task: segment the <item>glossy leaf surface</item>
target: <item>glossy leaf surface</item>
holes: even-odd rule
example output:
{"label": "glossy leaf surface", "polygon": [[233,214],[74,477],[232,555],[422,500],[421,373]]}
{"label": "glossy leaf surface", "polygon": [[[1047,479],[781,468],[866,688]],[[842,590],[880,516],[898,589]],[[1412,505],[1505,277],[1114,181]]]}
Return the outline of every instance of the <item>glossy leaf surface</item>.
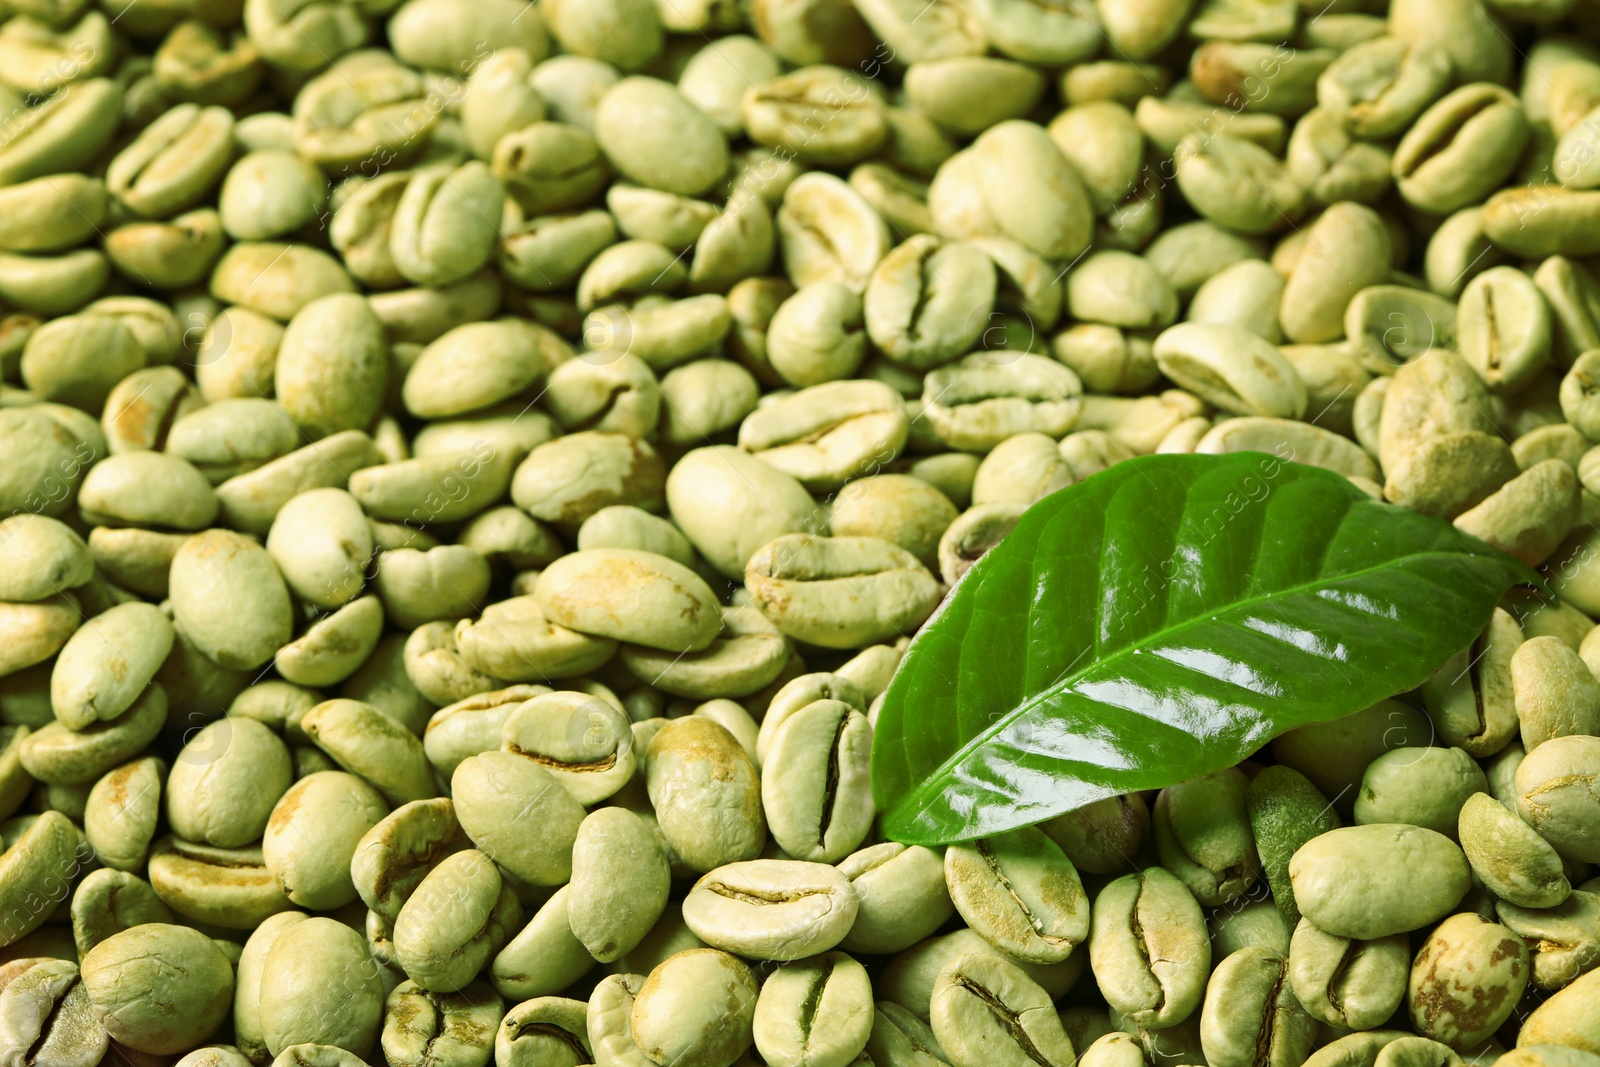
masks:
{"label": "glossy leaf surface", "polygon": [[1341,717],[1418,684],[1476,637],[1505,588],[1538,579],[1523,565],[1441,520],[1377,502],[1337,474],[1255,452],[1215,456],[1165,455],[1133,459],[1038,502],[1006,538],[974,566],[912,643],[884,698],[873,753],[874,790],[888,838],[930,844],[980,837],[1045,819],[1107,796],[1163,786],[1236,763],[1285,729]]}

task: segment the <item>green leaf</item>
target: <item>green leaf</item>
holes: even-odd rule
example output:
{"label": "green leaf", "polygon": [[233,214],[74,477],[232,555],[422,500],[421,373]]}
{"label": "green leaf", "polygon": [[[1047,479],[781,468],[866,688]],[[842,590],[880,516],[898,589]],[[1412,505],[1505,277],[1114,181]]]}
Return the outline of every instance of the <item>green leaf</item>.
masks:
{"label": "green leaf", "polygon": [[974,566],[915,639],[886,693],[877,724],[872,765],[875,795],[889,839],[930,845],[981,837],[1046,819],[1104,797],[1167,785],[1234,764],[1286,729],[1346,715],[1418,684],[1477,636],[1506,587],[1539,579],[1524,565],[1443,521],[1374,501],[1335,473],[1253,452],[1217,456],[1163,455],[1129,460],[1034,504],[1013,532]]}

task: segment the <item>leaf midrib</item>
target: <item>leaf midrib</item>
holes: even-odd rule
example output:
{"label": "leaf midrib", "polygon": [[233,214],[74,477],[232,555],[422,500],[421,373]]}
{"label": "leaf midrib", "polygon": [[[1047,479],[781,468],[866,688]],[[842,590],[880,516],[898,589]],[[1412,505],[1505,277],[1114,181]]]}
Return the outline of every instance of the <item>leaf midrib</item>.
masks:
{"label": "leaf midrib", "polygon": [[[1461,559],[1464,553],[1430,550],[1425,552],[1411,552],[1332,578],[1322,574],[1307,582],[1250,598],[1233,601],[1219,611],[1198,615],[1173,625],[1164,627],[1105,656],[1099,656],[1083,667],[1041,691],[1028,701],[1012,709],[982,732],[966,740],[918,786],[907,792],[894,806],[896,811],[904,808],[911,799],[920,797],[936,784],[948,779],[955,768],[965,761],[972,750],[987,745],[991,739],[1008,728],[1019,718],[1058,694],[1075,688],[1076,682],[1093,670],[1145,649],[1156,637],[1180,633],[1185,629],[1251,605],[1263,604],[1272,599],[1312,591],[1331,582],[1355,579],[1379,572],[1402,560]],[[1466,554],[1466,558],[1496,562],[1490,557],[1474,553]],[[1136,714],[1142,714],[1130,708],[1126,710]]]}

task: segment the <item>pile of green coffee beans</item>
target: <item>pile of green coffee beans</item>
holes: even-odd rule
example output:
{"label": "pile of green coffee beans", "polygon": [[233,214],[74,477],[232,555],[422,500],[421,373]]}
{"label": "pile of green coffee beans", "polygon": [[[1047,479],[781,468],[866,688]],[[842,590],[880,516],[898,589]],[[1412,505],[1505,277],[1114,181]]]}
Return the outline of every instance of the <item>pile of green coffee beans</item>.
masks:
{"label": "pile of green coffee beans", "polygon": [[[1600,0],[280,0],[0,0],[0,985],[0,1063],[8,1067],[731,1067],[1600,1067],[1600,42]],[[1444,518],[1542,568],[1553,592],[1510,594],[1476,644],[1419,689],[1340,721],[1290,732],[1236,768],[943,850],[883,841],[869,786],[874,709],[918,625],[1032,501],[1134,455],[1259,450],[1338,471],[1371,495]]]}

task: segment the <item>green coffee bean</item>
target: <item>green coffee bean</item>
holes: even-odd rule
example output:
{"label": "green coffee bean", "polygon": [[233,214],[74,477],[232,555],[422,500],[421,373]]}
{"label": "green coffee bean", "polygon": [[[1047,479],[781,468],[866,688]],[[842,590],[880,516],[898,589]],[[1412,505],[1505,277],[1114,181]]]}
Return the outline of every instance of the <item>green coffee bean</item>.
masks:
{"label": "green coffee bean", "polygon": [[1407,1001],[1413,1025],[1424,1035],[1463,1049],[1482,1041],[1508,1018],[1530,976],[1526,948],[1509,929],[1473,913],[1453,915],[1434,930],[1416,956],[1407,990]]}
{"label": "green coffee bean", "polygon": [[1076,871],[1056,844],[1038,830],[1031,828],[948,848],[945,855],[946,882],[956,908],[971,927],[1014,958],[1035,963],[1061,963],[1089,934],[1089,904]]}
{"label": "green coffee bean", "polygon": [[550,995],[561,992],[591,969],[596,961],[572,932],[567,915],[568,889],[562,886],[548,900],[492,960],[489,971],[491,981],[501,994],[512,999]]}
{"label": "green coffee bean", "polygon": [[312,908],[336,908],[356,898],[349,861],[362,837],[388,813],[388,807],[376,790],[361,778],[342,771],[327,770],[302,777],[283,794],[273,808],[261,841],[263,860],[282,893],[295,903]]}
{"label": "green coffee bean", "polygon": [[103,775],[89,791],[83,818],[85,837],[100,862],[117,871],[137,871],[145,866],[162,808],[161,791],[167,765],[160,759],[149,757],[125,764]]}
{"label": "green coffee bean", "polygon": [[1519,1034],[1519,1046],[1530,1046],[1558,1042],[1587,1051],[1593,1050],[1600,1035],[1596,1031],[1595,1000],[1600,994],[1600,973],[1591,972],[1574,981],[1535,1010],[1524,1022]]}
{"label": "green coffee bean", "polygon": [[666,485],[667,502],[673,517],[695,548],[725,576],[743,576],[747,560],[761,547],[780,535],[797,531],[815,514],[816,506],[809,493],[794,478],[776,470],[739,449],[724,445],[693,450],[675,465]]}
{"label": "green coffee bean", "polygon": [[373,584],[389,618],[402,627],[420,627],[424,623],[472,614],[486,598],[491,577],[488,561],[474,551],[461,545],[440,545],[426,549],[393,547],[377,555],[377,570]]}
{"label": "green coffee bean", "polygon": [[171,923],[172,915],[150,886],[136,876],[125,872],[102,869],[85,877],[73,894],[71,911],[74,941],[81,956],[115,933],[149,922]]}
{"label": "green coffee bean", "polygon": [[638,991],[631,1010],[631,1025],[637,1046],[653,1061],[689,1064],[731,1064],[750,1044],[758,994],[756,980],[747,965],[729,954],[712,949],[695,949],[673,955],[652,971]]}
{"label": "green coffee bean", "polygon": [[697,881],[685,901],[683,916],[690,929],[708,944],[754,958],[793,960],[825,951],[846,937],[860,907],[850,883],[836,869],[825,864],[788,860],[751,860],[716,868]]}
{"label": "green coffee bean", "polygon": [[728,608],[722,610],[723,627],[718,637],[703,651],[678,654],[636,646],[623,646],[620,660],[634,676],[667,693],[692,698],[748,696],[775,681],[790,662],[793,647],[772,622],[754,608]]}
{"label": "green coffee bean", "polygon": [[811,488],[835,487],[898,455],[909,426],[900,399],[889,386],[866,380],[815,385],[756,411],[740,425],[739,446]]}
{"label": "green coffee bean", "polygon": [[1095,898],[1089,942],[1090,963],[1111,1006],[1136,1025],[1163,1028],[1182,1022],[1200,1005],[1211,963],[1211,948],[1200,907],[1186,886],[1163,867],[1154,867],[1113,880]]}
{"label": "green coffee bean", "polygon": [[1360,1030],[1375,1028],[1391,1016],[1405,995],[1409,961],[1406,939],[1401,935],[1363,941],[1331,935],[1302,918],[1294,931],[1289,950],[1288,978],[1298,1000],[1312,1017],[1330,1025]]}
{"label": "green coffee bean", "polygon": [[77,964],[66,960],[22,959],[11,964],[15,970],[0,992],[0,1011],[9,1023],[1,1048],[12,1057],[48,1057],[54,1062],[74,1065],[89,1064],[104,1054],[109,1040],[105,1028],[97,1022]]}
{"label": "green coffee bean", "polygon": [[1529,752],[1552,737],[1589,733],[1600,729],[1600,686],[1589,689],[1594,677],[1572,649],[1552,637],[1535,637],[1523,643],[1511,658],[1512,679],[1523,748]]}
{"label": "green coffee bean", "polygon": [[859,905],[854,923],[840,945],[847,951],[885,953],[901,951],[935,932],[955,911],[945,881],[943,859],[937,851],[921,846],[906,846],[891,842],[862,848],[836,865],[854,888]]}
{"label": "green coffee bean", "polygon": [[[330,1045],[361,1056],[371,1049],[378,1035],[383,1009],[382,984],[362,936],[350,928],[325,917],[306,917],[298,922],[286,923],[265,946],[260,965],[258,1017],[266,1049],[276,1055],[293,1046],[309,1043]],[[324,991],[325,1003],[307,993],[318,988]]]}
{"label": "green coffee bean", "polygon": [[288,747],[267,726],[244,717],[227,717],[196,732],[179,752],[166,781],[165,812],[174,832],[187,840],[229,848],[243,847],[261,838],[275,805],[291,785],[291,762]]}
{"label": "green coffee bean", "polygon": [[1544,460],[1508,482],[1482,503],[1459,516],[1456,521],[1459,528],[1489,542],[1527,562],[1538,563],[1548,558],[1577,521],[1580,490],[1571,467],[1561,460]]}
{"label": "green coffee bean", "polygon": [[150,851],[149,873],[151,886],[173,912],[194,920],[229,928],[252,929],[270,917],[289,910],[293,905],[265,862],[263,848],[226,849],[188,842],[169,836],[156,840]]}
{"label": "green coffee bean", "polygon": [[587,1037],[597,1063],[626,1064],[641,1064],[650,1062],[632,1036],[631,1015],[633,1004],[646,979],[642,974],[612,974],[597,983],[588,1003],[587,1020]]}
{"label": "green coffee bean", "polygon": [[561,526],[575,528],[602,507],[626,503],[648,509],[659,506],[664,475],[662,459],[648,444],[620,434],[581,432],[535,447],[516,470],[511,487],[512,500],[534,517]]}
{"label": "green coffee bean", "polygon": [[87,850],[78,831],[64,814],[47,811],[25,828],[5,852],[0,854],[0,873],[4,873],[5,898],[7,922],[0,934],[6,945],[12,944],[39,927],[56,907],[68,898],[71,880],[87,857]]}
{"label": "green coffee bean", "polygon": [[1316,1034],[1316,1024],[1306,1014],[1288,980],[1290,961],[1268,950],[1252,947],[1237,951],[1219,963],[1207,986],[1200,1022],[1200,1034],[1207,1061],[1216,1065],[1304,1062]]}
{"label": "green coffee bean", "polygon": [[1459,814],[1468,797],[1487,790],[1487,782],[1475,761],[1462,750],[1429,747],[1413,751],[1398,750],[1382,754],[1367,767],[1354,806],[1354,817],[1357,824],[1384,823],[1405,823],[1425,827],[1450,837],[1455,837]]}
{"label": "green coffee bean", "polygon": [[415,172],[396,205],[391,227],[390,250],[399,273],[413,283],[437,286],[449,285],[469,277],[488,261],[494,249],[505,192],[502,184],[482,162],[473,161],[453,170],[441,167]]}
{"label": "green coffee bean", "polygon": [[614,641],[577,632],[550,622],[534,596],[519,596],[485,607],[480,620],[463,620],[455,625],[453,641],[465,669],[512,681],[563,678],[591,671],[611,659],[617,647]]}
{"label": "green coffee bean", "polygon": [[409,980],[398,984],[387,998],[380,1042],[386,1060],[403,1064],[439,1063],[453,1065],[486,1061],[493,1048],[491,1033],[504,1013],[504,1002],[482,982],[474,982],[458,992],[442,993],[428,991]]}
{"label": "green coffee bean", "polygon": [[69,172],[92,157],[118,124],[123,100],[122,88],[115,82],[104,78],[89,78],[76,85],[72,92],[59,94],[35,108],[21,111],[0,140],[0,174],[10,184],[60,172]]}
{"label": "green coffee bean", "polygon": [[1463,289],[1457,315],[1457,327],[1462,355],[1495,391],[1514,391],[1539,372],[1548,358],[1550,343],[1550,326],[1548,308],[1534,283],[1521,272],[1509,267],[1494,267],[1473,278]]}
{"label": "green coffee bean", "polygon": [[1047,994],[1018,967],[992,956],[968,954],[954,958],[941,970],[933,990],[930,1025],[940,1046],[956,1067],[976,1067],[985,1063],[1065,1065],[1074,1062],[1073,1050]]}
{"label": "green coffee bean", "polygon": [[403,969],[419,986],[439,993],[462,990],[501,948],[522,919],[522,908],[496,865],[485,853],[469,848],[445,858],[430,870],[401,908],[394,926],[394,950]]}
{"label": "green coffee bean", "polygon": [[108,1034],[121,1043],[143,1052],[167,1054],[196,1046],[206,1040],[225,1019],[233,994],[233,976],[228,960],[209,938],[192,928],[160,923],[145,923],[109,936],[83,957],[82,986]]}
{"label": "green coffee bean", "polygon": [[437,790],[420,741],[410,731],[374,706],[356,700],[338,699],[319,704],[306,713],[300,725],[307,738],[330,756],[343,768],[359,775],[378,789],[390,803],[396,806],[434,796]]}
{"label": "green coffee bean", "polygon": [[773,840],[794,858],[835,863],[863,842],[874,814],[870,787],[871,730],[865,716],[839,701],[816,701],[788,717],[774,735],[762,763],[762,799]]}
{"label": "green coffee bean", "polygon": [[[451,790],[458,819],[475,846],[509,872],[534,885],[560,885],[571,878],[571,849],[583,817],[582,807],[539,761],[509,752],[487,751],[464,759],[451,774]],[[526,828],[514,823],[512,816],[534,812],[539,816]]]}
{"label": "green coffee bean", "polygon": [[1387,1067],[1417,1066],[1432,1064],[1441,1067],[1457,1063],[1461,1058],[1448,1046],[1428,1038],[1409,1036],[1402,1036],[1382,1046],[1373,1062]]}
{"label": "green coffee bean", "polygon": [[899,1004],[881,1000],[874,1005],[873,1021],[866,1048],[874,1063],[881,1063],[896,1067],[928,1067],[946,1061],[929,1025]]}
{"label": "green coffee bean", "polygon": [[1287,954],[1291,943],[1291,933],[1278,910],[1271,901],[1260,900],[1247,902],[1215,913],[1210,924],[1213,958],[1222,958],[1241,948],[1252,946],[1266,948],[1281,954]]}
{"label": "green coffee bean", "polygon": [[361,899],[371,910],[392,923],[406,900],[437,863],[445,857],[469,845],[469,841],[455,816],[452,802],[447,798],[414,801],[398,807],[363,836],[352,857],[351,878]]}
{"label": "green coffee bean", "polygon": [[1558,906],[1571,890],[1559,857],[1546,841],[1497,801],[1486,794],[1479,794],[1469,798],[1460,815],[1460,835],[1462,846],[1475,873],[1495,895],[1515,906],[1538,908]]}
{"label": "green coffee bean", "polygon": [[918,65],[914,75],[908,71],[907,97],[912,104],[942,126],[955,132],[970,135],[1027,113],[1044,88],[1036,71],[1019,63],[983,57],[954,56],[947,59],[928,60]]}
{"label": "green coffee bean", "polygon": [[992,359],[979,354],[930,373],[924,381],[923,396],[928,423],[940,441],[951,448],[985,452],[1013,434],[1034,431],[1060,435],[1079,422],[1081,384],[1074,373],[1044,358],[1025,354],[1011,359]]}
{"label": "green coffee bean", "polygon": [[1383,148],[1356,140],[1346,129],[1343,115],[1317,107],[1303,115],[1290,136],[1287,148],[1287,162],[1291,175],[1308,188],[1311,201],[1327,204],[1349,201],[1372,201],[1387,191],[1390,181],[1391,157]]}
{"label": "green coffee bean", "polygon": [[667,859],[654,831],[642,818],[621,808],[611,808],[593,812],[579,827],[573,847],[572,895],[566,912],[574,934],[600,962],[611,962],[631,951],[656,923],[666,905],[670,881]]}
{"label": "green coffee bean", "polygon": [[1243,260],[1224,269],[1205,281],[1194,294],[1188,313],[1189,321],[1240,325],[1269,341],[1281,341],[1283,332],[1279,322],[1279,311],[1286,280],[1262,260]]}
{"label": "green coffee bean", "polygon": [[922,1019],[927,1015],[934,985],[942,968],[956,957],[971,953],[994,956],[1021,968],[1027,976],[1053,997],[1063,996],[1081,976],[1084,963],[1083,954],[1074,954],[1061,964],[1040,965],[1022,962],[1005,955],[972,930],[964,928],[950,934],[929,938],[898,954],[883,974],[882,989],[885,995],[912,1010]]}
{"label": "green coffee bean", "polygon": [[1345,312],[1357,292],[1384,279],[1391,253],[1390,237],[1379,216],[1370,209],[1354,203],[1342,203],[1331,206],[1307,232],[1307,243],[1321,254],[1299,257],[1288,277],[1279,311],[1285,335],[1291,340],[1303,343],[1333,340],[1343,332]]}
{"label": "green coffee bean", "polygon": [[1161,333],[1154,347],[1156,361],[1167,375],[1213,404],[1235,413],[1296,418],[1305,413],[1305,385],[1293,368],[1278,353],[1276,348],[1239,327],[1186,322]]}
{"label": "green coffee bean", "polygon": [[1517,813],[1565,858],[1592,862],[1600,858],[1600,853],[1587,830],[1596,799],[1586,786],[1600,757],[1600,742],[1592,737],[1573,735],[1548,740],[1520,762],[1515,771]]}
{"label": "green coffee bean", "polygon": [[1339,826],[1339,818],[1332,806],[1309,780],[1293,768],[1280,766],[1263,769],[1252,779],[1246,793],[1247,810],[1258,853],[1275,902],[1286,924],[1299,924],[1300,916],[1289,872],[1290,861],[1301,846],[1319,835]]}
{"label": "green coffee bean", "polygon": [[51,678],[51,702],[59,721],[77,730],[98,721],[115,719],[130,707],[151,680],[172,647],[173,626],[161,612],[141,603],[122,604],[95,617],[77,630],[60,651]]}
{"label": "green coffee bean", "polygon": [[830,952],[810,959],[782,965],[767,978],[757,999],[752,1021],[752,1035],[755,1046],[769,1064],[849,1063],[866,1047],[873,1024],[870,980],[861,964],[842,952]]}
{"label": "green coffee bean", "polygon": [[[872,155],[889,135],[884,103],[875,85],[854,72],[819,63],[767,78],[742,96],[740,117],[745,131],[756,144],[774,147],[805,163],[831,165],[854,163]],[[831,120],[816,128],[821,115]]]}
{"label": "green coffee bean", "polygon": [[788,637],[828,647],[850,648],[899,635],[922,621],[932,609],[938,592],[931,576],[915,557],[897,546],[873,538],[855,537],[828,538],[796,534],[781,536],[758,550],[746,565],[746,581],[758,605]]}
{"label": "green coffee bean", "polygon": [[1246,811],[1245,796],[1249,784],[1242,773],[1232,769],[1172,786],[1160,792],[1153,809],[1154,838],[1164,866],[1178,875],[1202,904],[1215,907],[1243,894],[1260,872],[1261,862]]}
{"label": "green coffee bean", "polygon": [[807,673],[791,679],[772,694],[759,727],[756,757],[758,765],[764,761],[777,731],[791,716],[818,701],[836,701],[865,714],[868,709],[868,695],[854,678],[861,677],[855,670],[848,674],[824,672]]}
{"label": "green coffee bean", "polygon": [[219,513],[230,524],[244,531],[265,535],[269,533],[276,514],[291,499],[307,491],[322,488],[342,489],[347,483],[349,471],[378,462],[373,452],[373,442],[364,431],[350,430],[334,434],[315,443],[298,449],[253,471],[232,478],[217,487],[216,495]]}
{"label": "green coffee bean", "polygon": [[[1394,167],[1397,189],[1412,205],[1443,214],[1479,201],[1490,191],[1499,186],[1512,169],[1528,137],[1527,123],[1520,104],[1508,93],[1490,84],[1465,85],[1444,97],[1424,112],[1396,148]],[[1473,159],[1476,164],[1468,173],[1452,169],[1458,160]]]}
{"label": "green coffee bean", "polygon": [[1532,980],[1540,988],[1550,990],[1563,988],[1593,966],[1600,949],[1600,938],[1594,934],[1593,919],[1600,911],[1600,898],[1590,891],[1574,890],[1560,904],[1546,908],[1524,908],[1506,901],[1496,904],[1496,913],[1502,925],[1511,930],[1528,946]]}
{"label": "green coffee bean", "polygon": [[1431,718],[1439,730],[1440,737],[1473,755],[1482,756],[1500,751],[1513,735],[1518,725],[1514,700],[1514,679],[1509,665],[1523,639],[1522,630],[1509,614],[1497,609],[1485,631],[1468,651],[1450,661],[1423,686],[1422,694]]}
{"label": "green coffee bean", "polygon": [[72,785],[90,782],[135,756],[159,734],[168,714],[169,704],[164,687],[157,682],[144,689],[127,711],[114,719],[92,723],[81,730],[73,730],[58,721],[33,731],[22,740],[19,755],[23,767],[36,779],[53,784]]}
{"label": "green coffee bean", "polygon": [[1468,865],[1460,849],[1443,834],[1408,824],[1371,824],[1332,830],[1312,839],[1295,853],[1288,867],[1296,899],[1305,917],[1330,934],[1368,940],[1417,929],[1447,914],[1464,897],[1470,881]]}
{"label": "green coffee bean", "polygon": [[[726,146],[721,131],[700,111],[672,87],[652,79],[630,78],[615,84],[600,101],[595,117],[597,139],[618,171],[642,185],[690,196],[705,192],[726,171]],[[658,116],[641,126],[640,117],[660,112]],[[671,160],[672,168],[660,169]]]}

